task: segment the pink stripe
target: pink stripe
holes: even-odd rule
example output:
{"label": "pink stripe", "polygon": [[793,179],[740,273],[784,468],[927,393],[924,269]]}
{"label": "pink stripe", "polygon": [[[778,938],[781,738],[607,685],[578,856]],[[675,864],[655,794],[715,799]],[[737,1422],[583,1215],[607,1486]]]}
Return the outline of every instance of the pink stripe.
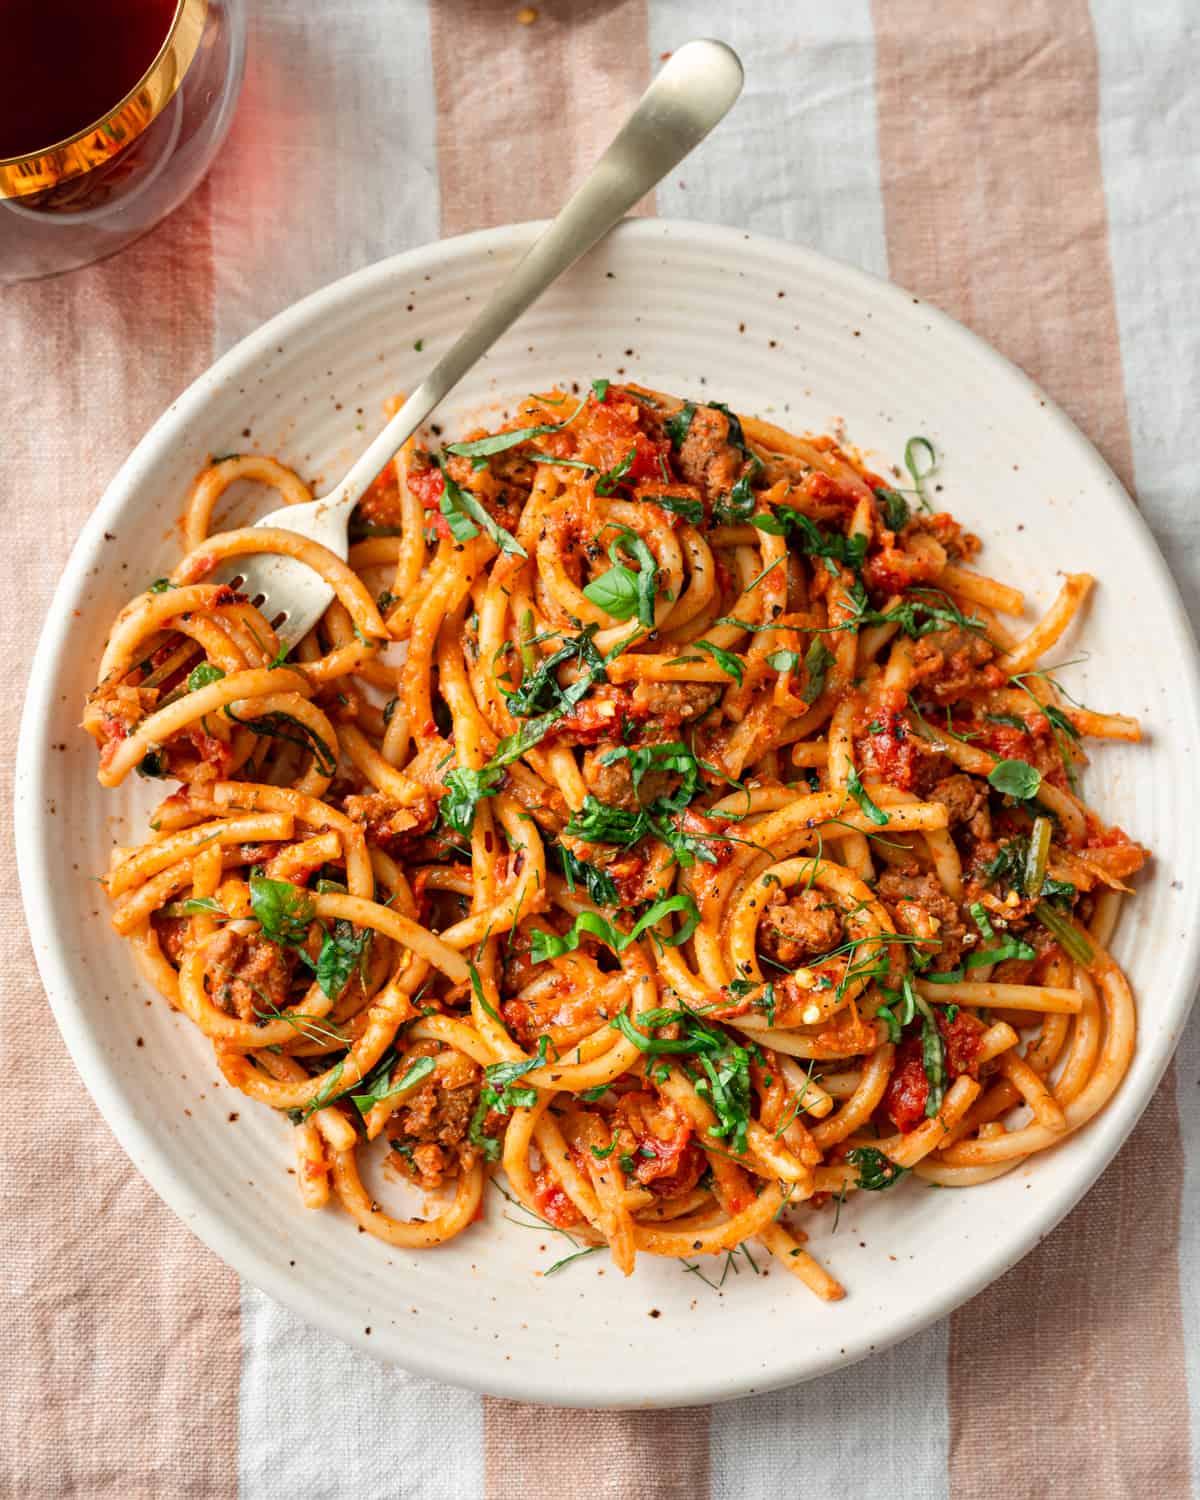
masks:
{"label": "pink stripe", "polygon": [[[1086,0],[983,0],[970,7],[947,7],[938,0],[875,0],[880,148],[891,275],[963,320],[1025,368],[1067,409],[1128,483],[1132,471],[1097,131],[1097,61]],[[954,1316],[950,1329],[950,1483],[957,1500],[1052,1493],[1061,1500],[1092,1500],[1109,1495],[1180,1495],[1188,1492],[1188,1441],[1177,1250],[1182,1161],[1172,1070],[1126,1149],[1068,1221],[1006,1277]]]}
{"label": "pink stripe", "polygon": [[540,7],[535,23],[525,26],[517,22],[519,7],[490,0],[431,0],[431,39],[438,114],[438,153],[443,233],[449,235],[496,224],[552,216],[583,177],[649,81],[647,0],[614,0],[599,6],[592,0],[566,0]]}
{"label": "pink stripe", "polygon": [[703,1407],[666,1412],[599,1412],[533,1407],[490,1399],[485,1404],[485,1487],[488,1500],[528,1500],[532,1497],[603,1496],[607,1500],[701,1500],[709,1494],[709,1410]]}
{"label": "pink stripe", "polygon": [[[239,1293],[237,1278],[192,1237],[138,1175],[104,1126],[68,1060],[46,1004],[23,930],[12,858],[0,863],[0,901],[15,950],[5,965],[0,1044],[8,1065],[0,1102],[0,1195],[11,1234],[4,1263],[9,1348],[20,1350],[0,1384],[0,1491],[15,1496],[69,1495],[154,1500],[165,1495],[225,1500],[236,1494],[238,1465]],[[0,490],[6,497],[5,549],[10,578],[21,581],[0,600],[0,642],[9,663],[28,663],[41,617],[75,534],[108,478],[169,397],[202,370],[211,357],[212,270],[207,191],[203,190],[146,240],[101,267],[6,293],[0,327],[0,400],[9,440],[0,445]],[[0,719],[0,798],[10,807],[19,693],[10,673],[11,695]],[[126,987],[130,1004],[142,1005],[144,996],[131,962]]]}

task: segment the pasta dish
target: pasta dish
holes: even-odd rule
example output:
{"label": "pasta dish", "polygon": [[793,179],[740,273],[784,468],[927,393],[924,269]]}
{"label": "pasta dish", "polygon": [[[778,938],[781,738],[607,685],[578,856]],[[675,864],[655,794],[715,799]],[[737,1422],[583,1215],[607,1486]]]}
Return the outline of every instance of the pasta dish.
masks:
{"label": "pasta dish", "polygon": [[[483,1220],[488,1179],[539,1220],[631,1273],[638,1252],[699,1264],[755,1242],[822,1299],[844,1288],[806,1248],[806,1225],[853,1193],[981,1185],[1063,1140],[1106,1105],[1133,1055],[1136,1014],[1127,982],[1107,952],[1120,898],[1148,853],[1081,800],[1085,738],[1139,740],[1137,720],[1084,708],[1064,691],[1048,658],[1086,601],[1093,579],[1068,573],[1052,606],[1030,629],[1021,591],[973,569],[980,541],[936,505],[937,454],[918,436],[887,476],[832,436],[800,437],[724,406],[600,380],[527,398],[502,425],[434,450],[411,439],[356,510],[348,561],[283,528],[211,529],[226,489],[240,479],[276,489],[287,504],[313,498],[297,474],[261,454],[214,458],[187,497],[184,558],[116,617],[85,712],[106,788],[134,774],[177,784],[152,813],[148,842],[115,850],[103,884],[144,977],[209,1039],[226,1082],[284,1117],[304,1205],[338,1204],[366,1231],[398,1247],[436,1247]],[[336,596],[317,627],[289,651],[230,568],[262,551],[295,556],[322,575]],[[424,1191],[423,1218],[387,1212],[363,1179],[370,1169]]]}

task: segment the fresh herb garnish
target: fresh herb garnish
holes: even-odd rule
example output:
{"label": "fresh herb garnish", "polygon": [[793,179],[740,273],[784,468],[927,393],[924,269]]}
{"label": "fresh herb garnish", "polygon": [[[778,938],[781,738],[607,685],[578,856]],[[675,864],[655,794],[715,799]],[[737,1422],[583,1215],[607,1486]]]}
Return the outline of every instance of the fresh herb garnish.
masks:
{"label": "fresh herb garnish", "polygon": [[933,445],[927,437],[915,436],[908,440],[904,453],[904,463],[911,477],[922,507],[928,511],[932,511],[933,507],[926,493],[925,481],[932,476],[938,466],[937,455]]}
{"label": "fresh herb garnish", "polygon": [[873,801],[860,780],[857,770],[852,767],[849,772],[847,780],[847,790],[857,803],[865,815],[872,822],[879,826],[887,825],[890,817]]}
{"label": "fresh herb garnish", "polygon": [[625,480],[637,456],[636,443],[617,464],[607,471],[599,475],[595,482],[595,491],[597,495],[604,497],[610,496]]}
{"label": "fresh herb garnish", "polygon": [[818,636],[811,642],[804,659],[807,678],[801,697],[806,704],[813,704],[824,690],[827,679],[828,669],[837,662],[835,654],[829,650]]}
{"label": "fresh herb garnish", "polygon": [[728,496],[716,501],[712,511],[712,524],[716,526],[746,524],[753,516],[757,501],[747,475],[743,475],[735,483]]}
{"label": "fresh herb garnish", "polygon": [[407,1092],[434,1072],[436,1064],[433,1057],[423,1056],[415,1060],[396,1084],[391,1082],[391,1074],[397,1059],[390,1050],[363,1082],[363,1093],[351,1094],[352,1101],[363,1117],[377,1104],[390,1097]]}
{"label": "fresh herb garnish", "polygon": [[446,519],[456,540],[463,541],[471,539],[481,528],[504,555],[527,558],[528,554],[510,533],[496,521],[471,491],[460,488],[451,477],[444,464],[440,464],[444,486],[438,509]]}
{"label": "fresh herb garnish", "polygon": [[260,737],[277,739],[300,746],[312,755],[314,765],[320,774],[332,777],[337,770],[337,758],[327,742],[304,722],[281,710],[273,711],[257,718],[243,719],[233,712],[233,704],[226,704],[223,711],[226,717]]}
{"label": "fresh herb garnish", "polygon": [[707,652],[725,674],[733,678],[739,686],[743,683],[744,674],[742,661],[736,654],[716,646],[707,640],[701,639],[687,644],[689,649],[701,649]]}
{"label": "fresh herb garnish", "polygon": [[[706,1023],[688,1009],[665,1008],[645,1012],[633,1019],[624,1011],[610,1024],[648,1056],[667,1054],[692,1055],[700,1065],[703,1075],[693,1080],[696,1090],[712,1107],[718,1122],[708,1130],[711,1135],[728,1140],[732,1151],[741,1155],[746,1151],[751,1098],[750,1049],[736,1043],[722,1030]],[[646,1035],[642,1027],[654,1031],[668,1024],[677,1025],[682,1035],[668,1039]]]}
{"label": "fresh herb garnish", "polygon": [[891,1187],[908,1169],[898,1165],[876,1148],[870,1147],[858,1147],[847,1152],[845,1160],[859,1169],[858,1186],[866,1191],[879,1191]]}
{"label": "fresh herb garnish", "polygon": [[900,531],[910,518],[910,508],[903,494],[891,488],[881,487],[875,489],[874,493],[882,509],[884,520],[888,529],[895,532]]}
{"label": "fresh herb garnish", "polygon": [[646,931],[672,912],[684,912],[684,924],[674,933],[665,937],[654,934],[665,946],[678,946],[689,938],[699,924],[699,912],[692,898],[681,892],[654,902],[639,917],[628,933],[622,932],[609,920],[592,912],[582,912],[575,919],[567,934],[562,936],[537,928],[533,929],[531,940],[531,961],[537,964],[577,950],[585,933],[595,937],[617,954],[622,953]]}
{"label": "fresh herb garnish", "polygon": [[222,668],[206,661],[197,665],[190,673],[187,679],[187,690],[193,691],[224,678],[226,674]]}
{"label": "fresh herb garnish", "polygon": [[694,527],[703,524],[704,511],[702,502],[683,496],[651,494],[642,496],[644,503],[651,504],[678,515]]}
{"label": "fresh herb garnish", "polygon": [[561,869],[569,889],[573,892],[581,884],[591,900],[600,906],[615,907],[618,903],[618,892],[612,877],[604,870],[578,858],[562,843],[547,844],[547,854]]}
{"label": "fresh herb garnish", "polygon": [[223,917],[227,915],[224,909],[214,897],[206,897],[198,898],[192,897],[181,903],[181,912],[186,915],[197,915],[202,914],[219,916]]}
{"label": "fresh herb garnish", "polygon": [[[618,526],[619,536],[607,548],[613,567],[591,581],[582,590],[584,596],[615,619],[628,620],[636,614],[640,624],[652,628],[656,620],[654,611],[658,567],[656,559],[643,539],[629,527]],[[623,562],[620,555],[621,550],[632,556],[639,565],[636,571]]]}
{"label": "fresh herb garnish", "polygon": [[366,961],[373,930],[369,928],[357,929],[348,921],[338,918],[331,929],[326,929],[316,966],[317,981],[324,993],[332,999],[340,996],[357,968],[361,970]]}
{"label": "fresh herb garnish", "polygon": [[993,789],[1018,801],[1027,800],[1035,796],[1041,786],[1042,778],[1040,772],[1023,760],[1017,759],[1004,759],[997,762],[987,776],[988,783]]}
{"label": "fresh herb garnish", "polygon": [[570,425],[585,407],[586,396],[564,422],[533,426],[492,434],[476,440],[446,445],[446,452],[470,458],[487,457],[504,451],[531,439],[556,433]]}
{"label": "fresh herb garnish", "polygon": [[314,917],[313,903],[307,892],[288,881],[270,880],[256,870],[250,875],[249,891],[252,914],[267,939],[284,946],[298,947],[306,943],[309,927]]}
{"label": "fresh herb garnish", "polygon": [[663,423],[663,428],[675,451],[679,451],[685,442],[695,415],[695,405],[687,401],[679,411],[668,416]]}

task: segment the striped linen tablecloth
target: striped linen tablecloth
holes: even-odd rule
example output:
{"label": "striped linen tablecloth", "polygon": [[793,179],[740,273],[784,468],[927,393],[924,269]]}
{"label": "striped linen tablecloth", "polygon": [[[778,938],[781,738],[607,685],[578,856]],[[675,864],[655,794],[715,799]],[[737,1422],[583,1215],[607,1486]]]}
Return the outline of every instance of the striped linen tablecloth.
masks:
{"label": "striped linen tablecloth", "polygon": [[[209,181],[158,231],[114,261],[64,279],[0,293],[0,487],[12,579],[0,605],[5,660],[0,778],[10,779],[23,680],[43,611],[82,520],[128,450],[169,399],[237,339],[301,294],[384,255],[463,230],[552,214],[669,50],[696,34],[727,38],[746,61],[747,94],[719,133],[657,193],[657,213],[732,224],[801,242],[891,278],[963,320],[1046,385],[1136,493],[1193,610],[1200,608],[1200,513],[1191,445],[1200,390],[1200,15],[1193,0],[873,0],[543,0],[532,23],[513,0],[255,0],[248,81],[232,136]],[[78,1082],[49,1018],[24,931],[13,859],[0,861],[6,951],[0,969],[5,1084],[0,1093],[5,1378],[0,1383],[0,1496],[283,1500],[392,1497],[746,1497],[1163,1500],[1200,1494],[1200,1115],[1200,1026],[1193,1023],[1173,1067],[1122,1154],[1069,1220],[998,1284],[921,1337],[820,1382],[715,1408],[633,1415],[524,1407],[443,1387],[382,1366],[311,1330],[239,1280],[183,1228],[129,1165]]]}

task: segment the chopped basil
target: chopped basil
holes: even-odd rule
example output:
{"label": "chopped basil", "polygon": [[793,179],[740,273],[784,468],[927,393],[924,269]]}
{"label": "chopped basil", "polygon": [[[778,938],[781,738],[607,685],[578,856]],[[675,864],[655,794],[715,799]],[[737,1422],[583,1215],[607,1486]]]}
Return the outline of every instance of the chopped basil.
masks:
{"label": "chopped basil", "polygon": [[562,870],[569,889],[573,892],[581,884],[591,900],[600,906],[616,907],[618,903],[618,892],[612,877],[604,870],[578,858],[562,843],[547,844],[547,854]]}
{"label": "chopped basil", "polygon": [[910,518],[910,508],[903,494],[891,488],[881,487],[875,489],[874,493],[881,506],[886,527],[894,532],[901,530]]}
{"label": "chopped basil", "polygon": [[223,669],[207,661],[197,665],[190,673],[187,679],[187,687],[189,691],[195,691],[204,686],[223,679],[226,675]]}
{"label": "chopped basil", "polygon": [[695,415],[695,405],[687,401],[679,411],[672,414],[663,421],[663,428],[675,451],[680,451],[686,439]]}
{"label": "chopped basil", "polygon": [[688,497],[669,495],[644,495],[642,498],[644,502],[676,514],[693,526],[699,526],[703,523],[704,511],[702,502]]}
{"label": "chopped basil", "polygon": [[637,448],[635,443],[623,458],[609,470],[599,475],[595,483],[595,494],[605,497],[610,496],[626,478],[637,456]]}
{"label": "chopped basil", "polygon": [[396,1061],[395,1054],[389,1051],[381,1062],[363,1082],[363,1092],[350,1095],[361,1116],[365,1116],[375,1105],[392,1096],[408,1092],[434,1072],[436,1064],[434,1057],[422,1056],[414,1061],[397,1083],[391,1083],[391,1073]]}
{"label": "chopped basil", "polygon": [[439,508],[446,518],[456,540],[469,540],[480,527],[504,555],[527,558],[527,552],[505,528],[500,526],[471,491],[460,488],[442,465],[444,486]]}
{"label": "chopped basil", "polygon": [[870,1147],[859,1147],[848,1151],[845,1160],[859,1169],[858,1186],[866,1191],[880,1191],[892,1186],[908,1169],[898,1165],[876,1148]]}
{"label": "chopped basil", "polygon": [[807,676],[807,681],[801,695],[803,701],[808,704],[814,703],[824,690],[826,683],[828,670],[836,661],[835,654],[829,650],[818,636],[811,642],[804,659]]}
{"label": "chopped basil", "polygon": [[717,665],[725,674],[733,678],[740,687],[744,677],[743,664],[739,656],[717,646],[706,640],[702,639],[688,643],[690,649],[694,648],[703,650],[710,654]]}
{"label": "chopped basil", "polygon": [[874,802],[862,784],[856,769],[852,767],[847,778],[847,789],[865,815],[878,826],[888,825],[889,817]]}
{"label": "chopped basil", "polygon": [[938,466],[937,455],[933,445],[927,437],[915,436],[908,440],[904,453],[904,463],[911,477],[922,506],[926,511],[932,511],[933,507],[926,493],[925,482],[936,470]]}
{"label": "chopped basil", "polygon": [[613,923],[595,913],[583,912],[578,915],[567,934],[563,937],[537,928],[532,932],[531,959],[536,964],[577,950],[584,932],[594,936],[616,953],[621,954],[648,929],[673,912],[684,912],[684,924],[674,934],[660,939],[666,946],[678,946],[690,937],[699,923],[699,911],[689,895],[678,893],[654,903],[645,910],[628,933],[621,932]]}
{"label": "chopped basil", "polygon": [[[652,628],[656,620],[654,610],[658,569],[656,559],[643,539],[630,528],[620,525],[618,537],[607,548],[613,567],[584,586],[583,595],[615,619],[624,621],[637,615],[640,624]],[[623,562],[619,554],[622,548],[640,564],[636,572]]]}
{"label": "chopped basil", "polygon": [[1042,780],[1041,773],[1022,759],[1004,759],[997,762],[987,776],[988,783],[994,790],[1020,801],[1034,797],[1040,788]]}
{"label": "chopped basil", "polygon": [[493,434],[476,440],[446,445],[446,452],[460,456],[475,458],[494,455],[534,438],[557,433],[574,421],[586,404],[586,397],[563,423],[539,425]]}

